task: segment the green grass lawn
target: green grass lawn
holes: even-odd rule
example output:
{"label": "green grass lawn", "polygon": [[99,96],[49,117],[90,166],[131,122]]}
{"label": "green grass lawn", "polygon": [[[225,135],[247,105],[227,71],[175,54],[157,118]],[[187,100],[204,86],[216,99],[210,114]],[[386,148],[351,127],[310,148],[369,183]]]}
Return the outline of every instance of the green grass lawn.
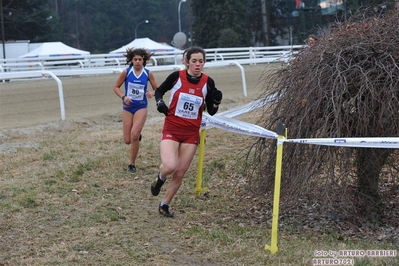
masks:
{"label": "green grass lawn", "polygon": [[[137,174],[128,174],[125,170],[128,160],[128,147],[121,141],[121,122],[107,121],[99,126],[98,122],[89,120],[82,122],[64,122],[55,128],[45,128],[33,133],[9,134],[3,144],[20,143],[15,151],[1,154],[0,229],[0,265],[312,265],[324,258],[333,258],[331,254],[344,250],[397,250],[397,242],[385,240],[343,237],[332,230],[315,231],[281,222],[278,237],[278,252],[273,255],[264,247],[270,244],[271,231],[270,222],[272,209],[263,207],[271,204],[245,190],[245,177],[240,177],[240,154],[254,139],[212,128],[207,134],[203,179],[203,185],[209,188],[208,192],[195,197],[195,185],[198,157],[194,158],[181,189],[171,205],[171,211],[175,213],[175,219],[168,219],[160,216],[156,210],[161,197],[153,197],[148,187],[158,171],[159,161],[159,136],[162,124],[148,124],[144,128]],[[391,257],[343,256],[356,265],[399,265],[398,255]]]}

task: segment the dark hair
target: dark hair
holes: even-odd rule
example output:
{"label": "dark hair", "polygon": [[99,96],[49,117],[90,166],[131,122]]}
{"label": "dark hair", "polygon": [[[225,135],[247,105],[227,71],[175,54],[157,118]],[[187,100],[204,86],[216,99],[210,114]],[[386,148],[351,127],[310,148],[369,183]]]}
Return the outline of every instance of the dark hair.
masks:
{"label": "dark hair", "polygon": [[206,57],[206,53],[204,49],[198,46],[194,46],[187,49],[186,57],[188,61],[189,60],[190,60],[192,54],[195,53],[202,53],[205,61]]}
{"label": "dark hair", "polygon": [[184,50],[182,56],[183,54],[183,60],[184,60],[187,54],[187,51],[191,48],[188,48]]}
{"label": "dark hair", "polygon": [[152,53],[146,49],[144,48],[135,48],[137,49],[131,48],[127,48],[126,50],[126,54],[123,55],[126,57],[126,64],[128,64],[133,67],[133,63],[131,62],[134,56],[137,55],[141,56],[143,59],[143,66],[146,66],[146,63],[154,53]]}

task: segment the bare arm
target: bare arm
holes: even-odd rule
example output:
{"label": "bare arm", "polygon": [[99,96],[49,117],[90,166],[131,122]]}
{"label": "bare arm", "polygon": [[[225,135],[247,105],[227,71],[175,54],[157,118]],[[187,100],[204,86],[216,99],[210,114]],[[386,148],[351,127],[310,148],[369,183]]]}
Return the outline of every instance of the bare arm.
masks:
{"label": "bare arm", "polygon": [[155,78],[152,72],[150,72],[149,77],[149,81],[154,91],[156,90],[158,86],[155,80]]}
{"label": "bare arm", "polygon": [[123,95],[124,97],[124,93],[121,92],[120,88],[124,82],[125,81],[126,73],[126,68],[119,76],[115,83],[113,87],[113,89],[115,93],[118,97],[122,98]]}
{"label": "bare arm", "polygon": [[125,97],[122,99],[122,98],[124,95],[125,94],[121,92],[120,88],[125,81],[126,77],[127,70],[125,69],[120,75],[116,81],[113,88],[115,93],[123,100],[124,103],[129,104],[131,103],[131,99],[129,97]]}
{"label": "bare arm", "polygon": [[155,78],[152,72],[149,72],[149,81],[153,89],[153,92],[149,92],[147,89],[147,96],[148,98],[152,98],[155,94],[155,91],[157,88],[158,87],[156,82],[155,79]]}

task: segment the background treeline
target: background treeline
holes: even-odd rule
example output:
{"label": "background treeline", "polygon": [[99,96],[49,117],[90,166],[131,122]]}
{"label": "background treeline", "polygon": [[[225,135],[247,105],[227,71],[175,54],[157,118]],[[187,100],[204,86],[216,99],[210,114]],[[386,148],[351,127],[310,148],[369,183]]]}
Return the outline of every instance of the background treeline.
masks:
{"label": "background treeline", "polygon": [[[135,28],[142,21],[149,20],[149,24],[140,24],[137,31],[137,38],[148,37],[159,42],[172,43],[174,35],[179,31],[178,7],[180,2],[180,13],[181,29],[189,39],[184,47],[192,45],[199,45],[205,48],[258,46],[302,44],[308,35],[327,25],[333,21],[344,19],[352,12],[360,7],[381,4],[380,0],[374,1],[368,0],[364,1],[350,0],[345,0],[345,12],[340,11],[331,15],[322,15],[317,0],[302,0],[306,8],[296,9],[295,0],[188,0],[184,3],[177,0],[135,0],[123,1],[101,0],[1,0],[1,23],[2,41],[17,40],[29,40],[33,42],[60,41],[77,48],[89,51],[93,53],[107,53],[128,43],[135,38]],[[293,16],[294,10],[298,15]]]}

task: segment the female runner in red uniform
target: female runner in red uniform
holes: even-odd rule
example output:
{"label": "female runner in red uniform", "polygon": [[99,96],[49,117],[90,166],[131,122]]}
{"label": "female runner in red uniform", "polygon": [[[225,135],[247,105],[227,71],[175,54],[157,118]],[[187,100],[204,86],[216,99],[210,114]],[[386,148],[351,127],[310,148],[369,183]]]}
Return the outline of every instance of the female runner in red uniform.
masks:
{"label": "female runner in red uniform", "polygon": [[[222,98],[222,92],[215,88],[214,79],[201,72],[205,63],[205,51],[200,47],[190,47],[186,53],[186,64],[188,68],[184,70],[174,72],[168,76],[164,82],[155,90],[155,98],[158,111],[165,114],[165,118],[160,147],[161,159],[160,171],[157,176],[155,181],[151,184],[151,191],[154,196],[157,196],[168,175],[172,175],[164,197],[159,206],[159,212],[164,216],[173,218],[173,214],[169,212],[169,205],[175,195],[180,187],[185,173],[188,169],[196,151],[199,141],[199,132],[202,120],[202,114],[206,106],[209,115],[214,115],[217,111]],[[165,93],[170,90],[171,96],[167,106],[162,98]]]}

